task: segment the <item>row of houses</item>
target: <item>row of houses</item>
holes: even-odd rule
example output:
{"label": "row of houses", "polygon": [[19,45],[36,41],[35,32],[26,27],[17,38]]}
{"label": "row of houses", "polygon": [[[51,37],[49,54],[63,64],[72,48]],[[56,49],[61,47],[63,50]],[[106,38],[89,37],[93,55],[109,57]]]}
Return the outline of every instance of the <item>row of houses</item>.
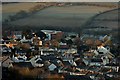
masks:
{"label": "row of houses", "polygon": [[[106,47],[102,44],[96,45],[96,48],[91,48],[90,45],[86,45],[85,43],[77,44],[70,44],[71,46],[66,42],[62,41],[56,42],[55,40],[53,41],[50,40],[54,39],[58,40],[62,37],[63,33],[62,31],[40,30],[43,32],[47,35],[49,36],[47,37],[43,40],[38,36],[34,32],[34,36],[32,38],[28,39],[25,38],[27,37],[24,37],[18,41],[19,42],[19,46],[17,42],[17,41],[13,41],[17,43],[15,44],[13,44],[4,42],[3,44],[7,45],[9,49],[10,47],[11,52],[6,52],[11,54],[13,55],[9,58],[11,61],[8,67],[12,67],[13,68],[16,66],[20,67],[37,68],[46,68],[48,72],[52,73],[61,74],[68,77],[69,76],[80,76],[95,80],[100,80],[101,78],[104,80],[105,78],[105,76],[110,77],[115,77],[115,76],[119,77],[119,75],[117,74],[111,74],[114,73],[119,73],[120,71],[119,66],[120,68],[120,64],[117,64],[117,60],[115,56],[111,51],[109,47],[110,46]],[[78,34],[69,34],[64,38],[65,40],[70,39],[71,39],[73,42],[76,37],[78,38],[79,37]],[[50,45],[54,43],[57,44],[59,44],[59,47],[55,45],[53,46]],[[49,43],[49,45],[47,46],[43,46],[44,43]],[[75,47],[79,44],[80,48]],[[103,39],[104,42],[106,37],[106,35]],[[86,41],[87,43],[90,41]],[[15,38],[14,40],[16,40]]]}

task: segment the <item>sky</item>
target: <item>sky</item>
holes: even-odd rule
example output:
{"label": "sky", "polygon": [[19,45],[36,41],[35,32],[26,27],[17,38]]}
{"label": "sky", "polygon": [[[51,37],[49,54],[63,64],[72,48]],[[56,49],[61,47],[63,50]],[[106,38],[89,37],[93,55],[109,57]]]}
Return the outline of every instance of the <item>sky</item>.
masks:
{"label": "sky", "polygon": [[0,1],[5,2],[119,2],[120,0],[0,0]]}

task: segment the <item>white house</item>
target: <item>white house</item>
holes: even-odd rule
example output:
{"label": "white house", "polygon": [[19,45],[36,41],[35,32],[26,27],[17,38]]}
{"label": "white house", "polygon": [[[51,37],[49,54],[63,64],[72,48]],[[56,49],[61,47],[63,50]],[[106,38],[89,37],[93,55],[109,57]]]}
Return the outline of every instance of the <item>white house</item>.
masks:
{"label": "white house", "polygon": [[38,54],[37,56],[33,57],[30,61],[34,67],[43,67],[44,65],[42,60]]}
{"label": "white house", "polygon": [[119,71],[120,66],[117,64],[111,63],[109,63],[104,66],[107,68],[111,68],[117,72]]}
{"label": "white house", "polygon": [[26,39],[26,37],[24,35],[23,38],[19,41],[23,43],[26,42],[30,42],[31,40]]}
{"label": "white house", "polygon": [[28,59],[27,58],[25,55],[21,56],[16,56],[16,58],[13,54],[12,61],[15,62],[24,62]]}
{"label": "white house", "polygon": [[53,33],[54,34],[58,34],[57,33],[62,31],[49,30],[40,30],[45,33],[47,37],[46,40],[51,40],[52,38]]}
{"label": "white house", "polygon": [[104,47],[102,46],[98,46],[97,52],[98,52],[100,56],[100,53],[104,53],[101,55],[107,56],[109,58],[113,58],[114,56],[111,52]]}

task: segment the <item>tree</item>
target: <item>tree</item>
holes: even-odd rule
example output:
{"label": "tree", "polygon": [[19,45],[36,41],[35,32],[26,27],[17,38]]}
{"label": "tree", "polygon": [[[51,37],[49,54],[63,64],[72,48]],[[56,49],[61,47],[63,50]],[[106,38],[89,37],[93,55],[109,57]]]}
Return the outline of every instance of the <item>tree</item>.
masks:
{"label": "tree", "polygon": [[36,34],[36,36],[40,37],[42,41],[43,40],[46,38],[46,34],[44,32],[40,31],[39,30]]}
{"label": "tree", "polygon": [[102,45],[102,41],[98,40],[95,40],[95,45],[98,46]]}
{"label": "tree", "polygon": [[25,29],[27,30],[23,31],[23,37],[24,35],[26,39],[28,39],[32,38],[32,34],[30,29]]}
{"label": "tree", "polygon": [[70,39],[66,41],[69,46],[70,48],[71,46],[73,43],[74,42]]}
{"label": "tree", "polygon": [[59,42],[58,41],[54,39],[54,40],[51,41],[52,46],[55,47],[59,47]]}

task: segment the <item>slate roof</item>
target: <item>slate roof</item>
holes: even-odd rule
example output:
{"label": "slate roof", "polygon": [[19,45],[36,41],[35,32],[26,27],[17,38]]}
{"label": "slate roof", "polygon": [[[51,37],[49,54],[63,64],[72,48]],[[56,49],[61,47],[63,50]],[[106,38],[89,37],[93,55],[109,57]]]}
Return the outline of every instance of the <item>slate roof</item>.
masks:
{"label": "slate roof", "polygon": [[120,66],[119,64],[111,63],[107,64],[104,66]]}
{"label": "slate roof", "polygon": [[72,65],[68,62],[70,61],[63,61],[62,63],[66,66],[70,66]]}
{"label": "slate roof", "polygon": [[30,63],[32,62],[16,62],[12,63],[13,66],[24,67],[28,67],[32,68],[34,66]]}
{"label": "slate roof", "polygon": [[44,60],[55,60],[57,58],[53,55],[47,55],[45,56],[41,56],[41,59]]}
{"label": "slate roof", "polygon": [[86,76],[82,76],[78,75],[80,76],[74,75],[66,75],[65,78],[65,80],[93,80],[88,77]]}
{"label": "slate roof", "polygon": [[98,59],[94,58],[96,59],[91,59],[91,62],[103,62],[102,59]]}

